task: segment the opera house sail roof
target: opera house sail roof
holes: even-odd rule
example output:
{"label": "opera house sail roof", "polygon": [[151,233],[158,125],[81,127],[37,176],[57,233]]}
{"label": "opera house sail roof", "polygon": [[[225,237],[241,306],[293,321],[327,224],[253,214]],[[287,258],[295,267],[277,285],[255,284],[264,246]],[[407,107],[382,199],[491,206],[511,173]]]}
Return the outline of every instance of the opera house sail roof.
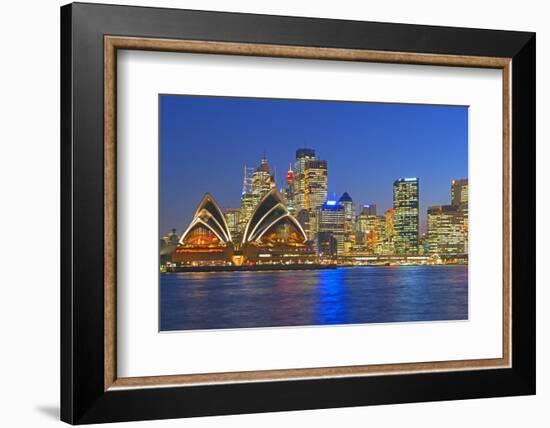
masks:
{"label": "opera house sail roof", "polygon": [[234,242],[224,215],[218,204],[209,193],[205,194],[198,206],[191,222],[182,236],[171,260],[179,266],[234,266],[262,264],[282,264],[312,262],[315,258],[315,252],[301,225],[288,211],[284,197],[274,187],[258,203],[245,227],[242,238],[239,236],[239,242]]}
{"label": "opera house sail roof", "polygon": [[274,187],[270,192],[265,195],[257,206],[244,230],[241,245],[246,245],[247,243],[254,242],[260,243],[265,236],[271,233],[279,231],[283,228],[290,232],[281,237],[284,240],[288,240],[300,243],[307,241],[307,237],[300,223],[289,213],[283,196]]}
{"label": "opera house sail roof", "polygon": [[220,208],[210,193],[206,193],[199,204],[196,210],[192,220],[188,227],[182,235],[179,242],[180,245],[190,245],[201,246],[226,245],[233,242],[225,217]]}

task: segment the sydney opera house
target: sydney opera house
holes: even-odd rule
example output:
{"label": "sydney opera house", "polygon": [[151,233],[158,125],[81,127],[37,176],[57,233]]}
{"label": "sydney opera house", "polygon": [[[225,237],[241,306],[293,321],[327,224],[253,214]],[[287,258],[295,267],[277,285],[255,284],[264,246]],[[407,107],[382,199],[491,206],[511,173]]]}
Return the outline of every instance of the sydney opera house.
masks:
{"label": "sydney opera house", "polygon": [[181,237],[172,258],[173,263],[180,266],[233,266],[264,264],[298,264],[315,262],[316,254],[313,246],[299,222],[288,210],[285,199],[276,188],[272,188],[260,201],[252,213],[242,232],[236,236],[232,236],[225,217],[212,195],[207,193],[199,203],[191,222]]}

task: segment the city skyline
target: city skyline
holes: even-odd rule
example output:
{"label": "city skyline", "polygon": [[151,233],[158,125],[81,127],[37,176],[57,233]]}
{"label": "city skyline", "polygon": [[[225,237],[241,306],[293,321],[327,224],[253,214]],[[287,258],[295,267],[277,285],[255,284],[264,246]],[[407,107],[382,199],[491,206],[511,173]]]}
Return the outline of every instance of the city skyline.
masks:
{"label": "city skyline", "polygon": [[[318,158],[328,162],[328,199],[338,200],[345,192],[352,196],[358,214],[364,204],[376,204],[380,213],[393,206],[392,184],[400,178],[411,176],[420,178],[420,232],[426,232],[427,210],[429,206],[450,204],[449,187],[452,179],[467,178],[467,108],[461,107],[292,100],[254,99],[162,95],[160,99],[160,159],[161,163],[160,222],[161,234],[173,228],[181,233],[193,216],[198,199],[206,192],[213,194],[223,208],[239,208],[244,166],[257,168],[264,156],[276,177],[276,188],[283,189],[289,162],[295,170],[295,150],[304,147],[315,149]],[[306,135],[311,137],[311,143],[299,144]],[[359,117],[364,123],[356,124]]]}

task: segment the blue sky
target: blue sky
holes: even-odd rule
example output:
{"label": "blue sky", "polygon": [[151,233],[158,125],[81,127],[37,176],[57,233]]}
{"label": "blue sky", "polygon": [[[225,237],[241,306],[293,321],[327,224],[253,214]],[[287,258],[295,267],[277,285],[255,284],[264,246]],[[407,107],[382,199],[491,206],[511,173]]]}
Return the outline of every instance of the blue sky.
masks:
{"label": "blue sky", "polygon": [[161,95],[159,99],[160,177],[160,231],[162,235],[174,227],[180,234],[187,226],[204,192],[210,192],[223,208],[239,206],[244,166],[258,166],[265,152],[269,164],[276,173],[277,186],[281,187],[290,163],[294,161],[296,149],[302,147],[315,148],[318,158],[327,160],[329,196],[339,197],[345,190],[349,193],[358,207],[367,203],[376,203],[379,215],[392,205],[392,183],[399,177],[420,177],[420,204],[422,229],[425,229],[426,210],[429,205],[450,203],[450,183],[453,178],[466,178],[468,171],[468,107],[400,104],[360,103],[335,101],[291,100],[171,95]]}

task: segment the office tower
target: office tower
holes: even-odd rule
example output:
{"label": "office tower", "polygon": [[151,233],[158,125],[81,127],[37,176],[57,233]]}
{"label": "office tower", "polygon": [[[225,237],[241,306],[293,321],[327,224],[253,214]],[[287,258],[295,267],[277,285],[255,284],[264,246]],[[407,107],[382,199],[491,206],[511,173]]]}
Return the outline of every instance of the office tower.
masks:
{"label": "office tower", "polygon": [[419,182],[418,178],[400,178],[394,182],[393,187],[394,228],[395,238],[394,246],[396,255],[414,255],[418,254],[419,226]]}
{"label": "office tower", "polygon": [[337,257],[337,248],[338,244],[336,239],[332,233],[328,232],[319,232],[316,237],[317,255],[323,260],[329,259],[333,259]]}
{"label": "office tower", "polygon": [[[343,256],[344,252],[344,230],[345,214],[344,207],[335,201],[328,200],[317,209],[318,234],[324,233],[331,234],[336,241],[337,257]],[[321,235],[326,237],[328,235]]]}
{"label": "office tower", "polygon": [[370,215],[376,215],[377,213],[377,208],[376,204],[366,204],[362,207],[360,215],[361,214]]}
{"label": "office tower", "polygon": [[241,198],[239,218],[239,230],[242,231],[250,218],[258,202],[257,195],[254,195],[251,190],[252,176],[254,169],[244,166],[243,180]]}
{"label": "office tower", "polygon": [[261,160],[261,164],[256,169],[244,167],[244,171],[243,184],[241,198],[241,204],[239,218],[239,230],[243,231],[245,226],[256,207],[264,196],[275,186],[274,182],[275,182],[274,178],[271,174],[270,168],[265,157]]}
{"label": "office tower", "polygon": [[385,254],[394,254],[395,252],[394,244],[395,240],[394,217],[394,208],[390,208],[384,213],[385,223],[385,233],[384,242]]}
{"label": "office tower", "polygon": [[265,157],[264,157],[261,162],[257,169],[252,173],[251,182],[251,192],[259,196],[259,200],[274,187],[274,178],[271,174],[270,168]]}
{"label": "office tower", "polygon": [[344,207],[344,229],[345,251],[350,251],[351,245],[355,243],[355,230],[356,212],[355,205],[350,195],[346,192],[340,197],[338,203]]}
{"label": "office tower", "polygon": [[230,233],[233,239],[238,236],[240,231],[239,222],[240,214],[241,210],[238,208],[229,208],[224,210],[224,214]]}
{"label": "office tower", "polygon": [[386,220],[385,216],[379,216],[371,214],[368,214],[368,210],[361,212],[358,217],[358,231],[361,237],[361,241],[363,244],[365,250],[373,254],[379,254],[382,250],[383,245],[386,240]]}
{"label": "office tower", "polygon": [[468,179],[455,179],[451,181],[451,205],[455,206],[459,206],[464,204],[468,205]]}
{"label": "office tower", "polygon": [[313,211],[309,210],[302,209],[296,214],[296,218],[304,230],[309,240],[314,241],[317,231],[317,213]]}
{"label": "office tower", "polygon": [[327,200],[328,186],[327,165],[327,161],[323,160],[308,160],[305,162],[304,177],[304,208],[315,211],[319,207]]}
{"label": "office tower", "polygon": [[297,150],[296,151],[295,167],[294,176],[294,199],[295,211],[298,212],[302,209],[306,208],[305,205],[305,163],[310,160],[315,160],[315,153],[314,149],[302,148]]}
{"label": "office tower", "polygon": [[452,205],[441,205],[439,206],[430,206],[427,211],[428,217],[428,234],[427,238],[428,242],[429,253],[433,255],[445,256],[446,255],[460,255],[465,254],[465,249],[464,216],[460,207]]}
{"label": "office tower", "polygon": [[464,249],[464,253],[468,253],[468,229],[469,231],[468,222],[469,211],[468,208],[468,179],[455,179],[451,181],[451,205],[459,208],[463,216]]}
{"label": "office tower", "polygon": [[292,164],[290,164],[289,169],[286,176],[286,185],[285,194],[287,203],[287,207],[290,213],[294,214],[296,212],[295,210],[294,195],[295,177],[294,173],[292,169]]}

